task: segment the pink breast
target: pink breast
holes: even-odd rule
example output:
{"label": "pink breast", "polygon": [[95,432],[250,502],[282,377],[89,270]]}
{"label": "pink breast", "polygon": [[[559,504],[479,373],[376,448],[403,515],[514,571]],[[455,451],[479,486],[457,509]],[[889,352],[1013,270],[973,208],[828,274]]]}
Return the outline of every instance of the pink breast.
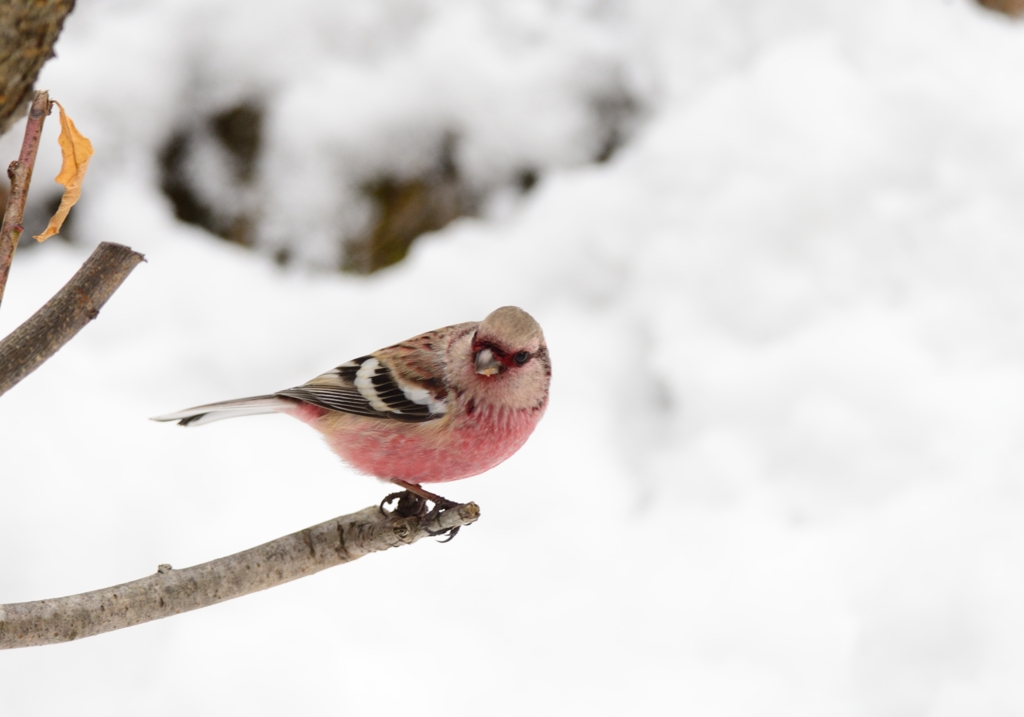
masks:
{"label": "pink breast", "polygon": [[339,414],[329,414],[309,421],[324,434],[331,448],[348,463],[361,472],[384,479],[396,478],[415,484],[457,480],[479,474],[499,464],[515,453],[526,442],[540,418],[540,411],[495,412],[480,410],[475,416],[421,423],[404,423],[383,419],[369,419]]}

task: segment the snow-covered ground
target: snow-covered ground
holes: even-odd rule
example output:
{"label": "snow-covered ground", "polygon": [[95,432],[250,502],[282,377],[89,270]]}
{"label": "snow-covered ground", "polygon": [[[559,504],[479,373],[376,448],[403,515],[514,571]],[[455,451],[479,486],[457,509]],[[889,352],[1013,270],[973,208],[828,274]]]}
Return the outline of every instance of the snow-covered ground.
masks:
{"label": "snow-covered ground", "polygon": [[[480,503],[484,518],[447,546],[424,542],[209,609],[75,643],[0,654],[0,715],[345,714],[593,714],[967,716],[1024,714],[1024,80],[1024,28],[962,0],[870,0],[840,5],[797,0],[547,2],[80,2],[41,81],[97,145],[70,246],[55,240],[17,255],[0,316],[4,334],[46,300],[102,239],[128,244],[148,257],[77,340],[0,400],[0,604],[74,593],[212,559],[378,501],[387,488],[342,466],[305,425],[273,415],[184,430],[144,419],[179,407],[292,386],[342,361],[429,328],[480,317],[501,304],[521,304],[545,326],[555,370],[551,410],[523,451],[488,475],[445,486],[446,496]],[[281,215],[309,260],[286,267],[176,221],[157,179],[158,148],[188,115],[256,94],[285,120],[273,125],[266,176],[281,176]],[[483,213],[420,240],[404,263],[364,279],[310,269],[355,177],[325,170],[340,158],[399,172],[454,117],[477,148],[460,159],[491,192]],[[602,77],[616,77],[642,107],[632,139],[607,163],[594,164],[565,138],[588,129],[587,94]],[[537,187],[523,196],[501,186],[526,160],[543,170]],[[52,148],[36,172],[36,191],[57,171]],[[17,128],[0,142],[5,158],[18,143]]]}

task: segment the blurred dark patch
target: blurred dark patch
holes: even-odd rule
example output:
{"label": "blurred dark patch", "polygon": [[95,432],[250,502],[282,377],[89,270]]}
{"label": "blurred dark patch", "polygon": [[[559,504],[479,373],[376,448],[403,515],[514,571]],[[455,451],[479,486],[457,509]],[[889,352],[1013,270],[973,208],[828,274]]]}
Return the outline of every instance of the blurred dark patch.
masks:
{"label": "blurred dark patch", "polygon": [[211,135],[226,151],[231,160],[231,168],[237,184],[244,187],[252,184],[260,151],[263,112],[261,108],[251,103],[245,103],[221,112],[198,126],[178,131],[169,140],[160,154],[161,188],[171,201],[177,218],[182,221],[202,227],[216,235],[244,246],[252,246],[254,230],[254,218],[243,213],[233,213],[226,208],[213,206],[201,196],[188,168],[198,141],[204,133]]}
{"label": "blurred dark patch", "polygon": [[598,163],[607,162],[623,145],[631,134],[640,112],[639,103],[624,89],[618,89],[605,95],[593,99],[593,108],[598,120],[600,139],[594,161]]}
{"label": "blurred dark patch", "polygon": [[1024,15],[1024,0],[978,0],[980,5],[991,10],[997,11],[1013,17],[1019,17]]}
{"label": "blurred dark patch", "polygon": [[526,193],[530,191],[536,184],[539,179],[539,173],[534,169],[528,168],[520,171],[517,176],[516,183],[521,192]]}
{"label": "blurred dark patch", "polygon": [[[179,129],[165,144],[159,156],[162,189],[171,202],[177,219],[201,227],[215,235],[244,246],[253,246],[260,225],[258,191],[266,190],[257,176],[262,145],[264,110],[257,102],[245,102]],[[458,170],[456,147],[459,139],[451,132],[438,141],[437,157],[432,167],[415,177],[386,175],[369,178],[359,188],[374,207],[370,226],[360,236],[338,236],[341,247],[339,269],[367,275],[404,259],[414,241],[423,234],[441,229],[458,217],[474,214],[479,204],[481,187],[469,186]],[[628,140],[640,114],[638,103],[620,79],[613,78],[588,101],[593,115],[591,161],[607,162]],[[496,177],[483,186],[512,185],[527,194],[541,180],[543,167],[525,166],[512,176]],[[282,265],[294,260],[295,247],[276,249],[272,258]],[[269,236],[268,240],[280,247],[290,238]],[[199,171],[211,172],[218,180],[209,175],[196,176]]]}
{"label": "blurred dark patch", "polygon": [[194,191],[190,180],[185,170],[185,166],[189,148],[189,135],[183,131],[174,134],[164,147],[159,157],[161,169],[161,188],[171,201],[177,218],[181,221],[203,227],[216,234],[221,234],[214,226],[212,212],[209,206],[199,199]]}
{"label": "blurred dark patch", "polygon": [[411,179],[381,178],[364,186],[362,191],[374,202],[376,218],[371,228],[362,236],[346,242],[342,270],[363,274],[368,274],[401,261],[406,255],[413,241],[422,234],[442,228],[458,217],[471,213],[474,206],[470,193],[462,184],[454,161],[455,137],[448,135],[443,142],[435,168],[423,176]]}
{"label": "blurred dark patch", "polygon": [[262,109],[251,104],[243,104],[230,109],[212,118],[211,125],[215,135],[234,158],[236,175],[239,181],[246,184],[251,183],[254,178],[256,163],[260,147],[262,131]]}

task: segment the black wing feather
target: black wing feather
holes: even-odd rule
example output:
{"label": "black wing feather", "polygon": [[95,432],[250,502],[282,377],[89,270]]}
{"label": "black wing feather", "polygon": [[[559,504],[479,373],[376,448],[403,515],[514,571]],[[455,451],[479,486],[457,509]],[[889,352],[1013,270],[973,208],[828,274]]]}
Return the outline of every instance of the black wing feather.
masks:
{"label": "black wing feather", "polygon": [[358,372],[364,363],[374,357],[365,356],[342,365],[332,372],[341,380],[336,384],[312,383],[278,392],[274,395],[297,399],[329,410],[365,416],[409,422],[422,422],[440,418],[444,413],[432,413],[429,405],[416,402],[410,399],[395,379],[390,369],[378,362],[375,372],[370,378],[376,399],[388,407],[386,411],[377,410],[355,384]]}

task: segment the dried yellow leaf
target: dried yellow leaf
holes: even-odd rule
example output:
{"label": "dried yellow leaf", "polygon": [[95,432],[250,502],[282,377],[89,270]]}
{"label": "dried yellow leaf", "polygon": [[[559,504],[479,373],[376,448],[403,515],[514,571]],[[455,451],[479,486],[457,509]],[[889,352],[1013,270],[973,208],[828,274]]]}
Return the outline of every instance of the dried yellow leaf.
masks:
{"label": "dried yellow leaf", "polygon": [[81,192],[81,186],[89,162],[93,154],[93,148],[90,140],[80,133],[59,102],[54,102],[60,109],[61,132],[58,140],[62,155],[62,165],[55,181],[63,185],[65,189],[60,204],[43,233],[33,238],[40,242],[59,232],[71,208],[79,199]]}

